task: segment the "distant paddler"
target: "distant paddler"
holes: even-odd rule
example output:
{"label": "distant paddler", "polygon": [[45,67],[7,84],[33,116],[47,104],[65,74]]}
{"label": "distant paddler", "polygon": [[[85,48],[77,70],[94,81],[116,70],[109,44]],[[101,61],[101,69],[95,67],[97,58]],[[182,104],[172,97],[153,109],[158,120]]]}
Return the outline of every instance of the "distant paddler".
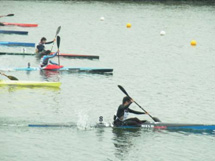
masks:
{"label": "distant paddler", "polygon": [[41,55],[45,54],[46,50],[45,49],[45,45],[48,44],[53,44],[51,43],[55,42],[56,39],[55,39],[52,41],[47,42],[47,39],[44,37],[42,37],[39,44],[36,46],[36,53],[43,54]]}
{"label": "distant paddler", "polygon": [[48,59],[55,57],[59,52],[59,50],[55,53],[53,54],[52,55],[50,50],[47,50],[43,52],[43,55],[41,59],[40,66],[42,69],[46,69],[49,65],[50,62],[51,65],[58,66],[58,64]]}

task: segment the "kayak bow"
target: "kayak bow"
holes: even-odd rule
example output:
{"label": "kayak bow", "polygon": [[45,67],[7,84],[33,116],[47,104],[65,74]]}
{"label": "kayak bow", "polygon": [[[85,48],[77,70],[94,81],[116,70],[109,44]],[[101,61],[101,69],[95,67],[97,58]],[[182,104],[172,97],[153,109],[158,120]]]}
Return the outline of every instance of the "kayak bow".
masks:
{"label": "kayak bow", "polygon": [[38,27],[38,24],[30,24],[16,23],[12,23],[4,22],[2,23],[6,26],[14,26],[27,27]]}
{"label": "kayak bow", "polygon": [[59,88],[61,84],[60,82],[48,82],[32,81],[8,81],[0,80],[0,86],[14,86],[29,87],[52,87]]}
{"label": "kayak bow", "polygon": [[31,43],[21,42],[9,42],[5,41],[4,43],[4,41],[0,41],[0,45],[9,46],[17,46],[30,47],[35,47],[35,43]]}
{"label": "kayak bow", "polygon": [[26,35],[28,34],[28,31],[20,31],[6,30],[0,30],[0,33],[3,34],[13,34]]}

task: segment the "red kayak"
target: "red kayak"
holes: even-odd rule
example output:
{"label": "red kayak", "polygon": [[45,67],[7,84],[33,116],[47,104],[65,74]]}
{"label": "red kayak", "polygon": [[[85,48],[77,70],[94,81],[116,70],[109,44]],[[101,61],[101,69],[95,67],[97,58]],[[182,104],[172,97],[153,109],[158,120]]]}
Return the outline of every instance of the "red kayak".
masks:
{"label": "red kayak", "polygon": [[38,24],[27,24],[17,23],[13,23],[3,22],[4,25],[9,26],[9,25],[12,26],[10,25],[14,26],[27,27],[38,27]]}
{"label": "red kayak", "polygon": [[46,70],[53,70],[63,68],[63,66],[53,65],[55,64],[50,64],[41,69]]}

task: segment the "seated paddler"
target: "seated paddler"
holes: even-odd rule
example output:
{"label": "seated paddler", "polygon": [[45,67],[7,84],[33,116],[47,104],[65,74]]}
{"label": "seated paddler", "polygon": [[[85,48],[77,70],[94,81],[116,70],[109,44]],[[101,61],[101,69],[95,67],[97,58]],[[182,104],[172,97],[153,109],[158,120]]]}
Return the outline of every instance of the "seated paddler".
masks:
{"label": "seated paddler", "polygon": [[58,65],[58,64],[48,59],[55,57],[59,52],[59,50],[55,53],[53,54],[52,55],[50,50],[48,50],[44,52],[42,57],[40,61],[40,67],[42,68],[46,68],[44,67],[48,66],[49,63],[53,65]]}
{"label": "seated paddler", "polygon": [[55,40],[55,39],[52,41],[47,42],[47,39],[44,37],[42,37],[39,44],[36,46],[36,51],[34,52],[39,53],[41,53],[46,51],[45,48],[45,44],[50,44],[54,42]]}
{"label": "seated paddler", "polygon": [[127,96],[123,98],[122,103],[118,108],[116,115],[114,117],[114,123],[113,121],[114,126],[141,126],[142,123],[146,120],[142,121],[135,117],[136,118],[128,118],[129,113],[138,114],[146,114],[148,113],[136,111],[129,108],[129,106],[135,101],[129,97]]}

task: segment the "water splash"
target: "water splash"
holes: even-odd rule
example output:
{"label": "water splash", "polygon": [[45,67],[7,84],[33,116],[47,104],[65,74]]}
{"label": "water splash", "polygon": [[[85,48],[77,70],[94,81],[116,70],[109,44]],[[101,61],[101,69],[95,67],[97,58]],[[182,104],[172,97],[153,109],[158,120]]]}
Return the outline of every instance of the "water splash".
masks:
{"label": "water splash", "polygon": [[76,115],[78,116],[77,127],[79,130],[88,130],[92,128],[89,123],[89,115],[88,117],[87,113],[85,113],[81,111]]}

